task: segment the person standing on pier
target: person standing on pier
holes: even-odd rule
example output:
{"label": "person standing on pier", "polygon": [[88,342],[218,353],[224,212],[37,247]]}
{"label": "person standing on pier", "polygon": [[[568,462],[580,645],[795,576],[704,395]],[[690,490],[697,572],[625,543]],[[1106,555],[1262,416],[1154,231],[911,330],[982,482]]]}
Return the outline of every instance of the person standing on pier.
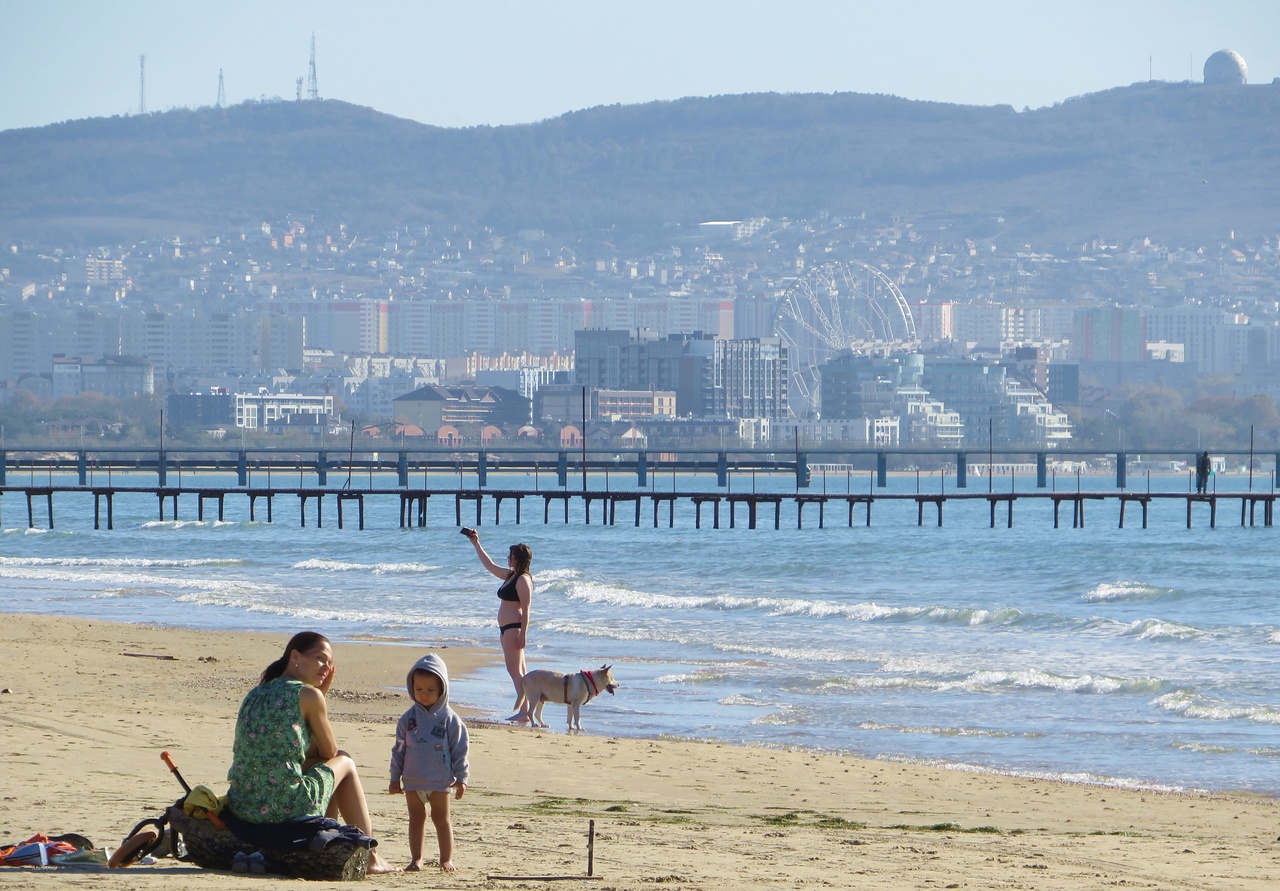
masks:
{"label": "person standing on pier", "polygon": [[1208,482],[1212,468],[1212,463],[1208,452],[1204,451],[1197,457],[1195,473],[1196,485],[1196,490],[1197,494],[1203,494],[1207,492]]}
{"label": "person standing on pier", "polygon": [[[470,539],[481,562],[488,571],[504,581],[497,593],[500,603],[497,618],[505,664],[514,686],[517,706],[522,698],[522,678],[526,672],[525,651],[534,583],[530,570],[532,555],[528,544],[520,543],[510,546],[506,566],[496,563],[484,550],[475,529],[464,529],[463,533]],[[506,720],[524,724],[530,719],[526,704]]]}

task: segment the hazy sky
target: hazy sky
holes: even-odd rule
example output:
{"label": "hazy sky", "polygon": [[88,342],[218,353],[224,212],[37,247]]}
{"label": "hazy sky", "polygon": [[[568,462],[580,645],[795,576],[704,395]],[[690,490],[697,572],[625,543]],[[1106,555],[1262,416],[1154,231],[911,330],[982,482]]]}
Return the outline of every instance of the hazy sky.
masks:
{"label": "hazy sky", "polygon": [[295,98],[299,76],[306,91],[311,37],[315,33],[318,94],[439,126],[529,122],[596,105],[759,91],[887,93],[907,98],[982,105],[1044,106],[1074,96],[1144,80],[1201,81],[1204,59],[1219,48],[1235,49],[1248,63],[1250,84],[1269,83],[1280,74],[1280,3],[1275,0],[914,0],[903,2],[851,0],[565,0],[558,2],[383,0],[204,0],[0,0],[0,130],[81,118],[138,113],[140,55],[145,55],[145,102],[148,112],[214,104],[221,68],[228,105],[265,97]]}

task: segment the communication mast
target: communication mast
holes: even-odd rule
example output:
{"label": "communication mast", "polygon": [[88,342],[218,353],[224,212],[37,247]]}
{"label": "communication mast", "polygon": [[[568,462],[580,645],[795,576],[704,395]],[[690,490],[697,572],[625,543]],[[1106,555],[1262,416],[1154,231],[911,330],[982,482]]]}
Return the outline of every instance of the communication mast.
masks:
{"label": "communication mast", "polygon": [[308,100],[316,100],[319,98],[316,68],[315,51],[315,36],[313,31],[311,38],[308,90]]}
{"label": "communication mast", "polygon": [[296,99],[300,102],[303,98],[303,78],[299,76],[296,80]]}
{"label": "communication mast", "polygon": [[220,68],[218,78],[217,98],[215,108],[225,108],[226,104],[223,75],[223,69]]}
{"label": "communication mast", "polygon": [[146,113],[145,96],[145,54],[139,56],[140,68],[139,106],[137,111],[140,115]]}

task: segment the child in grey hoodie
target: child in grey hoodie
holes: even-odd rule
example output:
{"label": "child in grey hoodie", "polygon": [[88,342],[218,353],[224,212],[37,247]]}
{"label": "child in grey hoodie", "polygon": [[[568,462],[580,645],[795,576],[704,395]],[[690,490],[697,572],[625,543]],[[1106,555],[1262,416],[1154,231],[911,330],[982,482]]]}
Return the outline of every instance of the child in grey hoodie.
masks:
{"label": "child in grey hoodie", "polygon": [[421,870],[427,804],[437,833],[440,869],[451,872],[456,869],[452,861],[453,836],[449,813],[450,788],[458,800],[463,797],[469,774],[467,728],[448,705],[448,673],[444,660],[429,653],[417,661],[407,675],[407,687],[414,704],[398,721],[391,757],[389,794],[406,794],[409,818],[410,871]]}

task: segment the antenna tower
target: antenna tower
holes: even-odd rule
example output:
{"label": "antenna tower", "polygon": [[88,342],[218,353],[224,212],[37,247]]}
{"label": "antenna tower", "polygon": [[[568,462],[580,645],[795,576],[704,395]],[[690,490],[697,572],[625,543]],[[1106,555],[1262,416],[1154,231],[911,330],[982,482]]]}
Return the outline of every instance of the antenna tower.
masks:
{"label": "antenna tower", "polygon": [[303,78],[299,76],[296,80],[296,98],[298,102],[302,101],[303,95]]}
{"label": "antenna tower", "polygon": [[138,114],[146,114],[145,95],[145,55],[139,55],[140,71],[139,100]]}
{"label": "antenna tower", "polygon": [[226,104],[223,75],[223,69],[219,68],[218,85],[217,93],[216,108],[225,108]]}
{"label": "antenna tower", "polygon": [[317,79],[315,53],[315,36],[313,31],[311,38],[308,90],[308,99],[315,100],[319,99]]}

